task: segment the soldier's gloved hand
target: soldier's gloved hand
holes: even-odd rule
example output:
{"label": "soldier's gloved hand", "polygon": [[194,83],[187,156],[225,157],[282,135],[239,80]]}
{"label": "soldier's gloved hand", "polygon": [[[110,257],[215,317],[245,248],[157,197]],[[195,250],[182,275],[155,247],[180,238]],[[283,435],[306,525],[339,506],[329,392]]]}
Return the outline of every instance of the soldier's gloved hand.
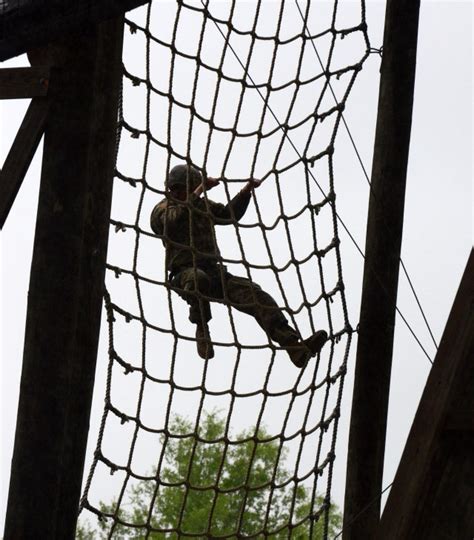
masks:
{"label": "soldier's gloved hand", "polygon": [[203,178],[203,183],[206,190],[209,190],[216,186],[220,183],[220,179],[216,178],[208,177],[204,179]]}
{"label": "soldier's gloved hand", "polygon": [[257,188],[262,184],[263,180],[252,179],[248,181],[244,187],[243,186],[242,192],[250,192]]}
{"label": "soldier's gloved hand", "polygon": [[198,197],[200,197],[203,192],[211,189],[216,186],[220,183],[220,180],[215,178],[209,177],[205,177],[202,181],[200,185],[195,189],[193,193]]}

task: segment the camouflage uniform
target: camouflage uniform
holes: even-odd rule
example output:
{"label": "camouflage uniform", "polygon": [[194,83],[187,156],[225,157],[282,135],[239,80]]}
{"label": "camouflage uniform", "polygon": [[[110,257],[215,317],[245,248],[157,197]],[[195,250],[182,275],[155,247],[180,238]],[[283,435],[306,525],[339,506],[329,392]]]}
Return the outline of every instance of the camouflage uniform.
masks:
{"label": "camouflage uniform", "polygon": [[188,197],[187,202],[166,198],[156,205],[151,216],[151,229],[161,237],[166,249],[167,267],[171,284],[190,306],[190,321],[198,325],[208,322],[211,318],[210,301],[226,302],[236,309],[253,316],[271,339],[283,346],[295,344],[299,338],[297,332],[289,326],[287,321],[274,299],[255,283],[246,278],[233,276],[222,263],[216,240],[214,225],[229,225],[241,219],[247,209],[250,199],[250,192],[240,192],[226,205],[220,204],[203,197],[199,197],[192,193]]}

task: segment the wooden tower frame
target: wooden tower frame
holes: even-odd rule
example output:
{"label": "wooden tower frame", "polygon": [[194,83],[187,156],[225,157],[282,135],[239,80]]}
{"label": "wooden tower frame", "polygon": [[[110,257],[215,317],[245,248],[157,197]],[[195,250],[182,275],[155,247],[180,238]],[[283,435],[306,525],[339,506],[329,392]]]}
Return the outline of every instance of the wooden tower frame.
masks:
{"label": "wooden tower frame", "polygon": [[[44,0],[40,3],[24,2],[27,7],[11,16],[0,11],[0,61],[28,52],[32,67],[0,69],[0,99],[31,98],[31,102],[0,174],[0,229],[3,225],[40,141],[44,134],[43,162],[28,301],[21,387],[4,539],[9,540],[30,539],[74,539],[90,416],[100,324],[116,145],[116,126],[122,66],[123,12],[143,4],[146,0],[82,0],[84,9],[77,9],[78,1],[64,0],[59,14],[57,1]],[[344,523],[344,540],[419,538],[424,531],[437,531],[445,539],[454,526],[459,538],[473,538],[474,495],[473,426],[473,314],[474,263],[472,254],[425,391],[382,520],[378,498],[381,492],[406,178],[414,86],[419,8],[420,0],[387,0],[379,105],[367,230],[366,257],[350,433]],[[465,503],[454,512],[449,494],[459,489]],[[422,512],[417,511],[418,500],[424,500]],[[444,520],[436,519],[449,507]],[[432,506],[433,493],[439,493]],[[425,429],[430,420],[433,429]]]}

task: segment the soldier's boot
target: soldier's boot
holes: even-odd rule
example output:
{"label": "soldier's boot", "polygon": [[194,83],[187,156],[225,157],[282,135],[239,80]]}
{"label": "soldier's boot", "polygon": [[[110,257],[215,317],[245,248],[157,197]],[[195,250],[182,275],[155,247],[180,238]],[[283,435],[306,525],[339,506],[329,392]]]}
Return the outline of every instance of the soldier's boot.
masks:
{"label": "soldier's boot", "polygon": [[321,350],[327,340],[328,336],[325,330],[320,330],[301,342],[298,342],[287,347],[287,352],[293,364],[299,368],[304,368],[311,357],[317,355]]}
{"label": "soldier's boot", "polygon": [[214,351],[212,343],[210,339],[208,326],[207,323],[202,323],[196,325],[196,344],[198,353],[201,358],[206,359],[210,359],[214,357]]}

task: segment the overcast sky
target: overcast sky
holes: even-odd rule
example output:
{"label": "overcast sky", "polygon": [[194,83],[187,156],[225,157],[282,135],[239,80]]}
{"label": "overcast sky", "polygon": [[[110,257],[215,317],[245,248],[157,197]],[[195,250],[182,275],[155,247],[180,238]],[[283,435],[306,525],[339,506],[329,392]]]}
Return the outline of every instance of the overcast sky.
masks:
{"label": "overcast sky", "polygon": [[[472,242],[472,4],[468,2],[425,2],[421,9],[415,101],[409,165],[402,255],[437,341],[441,336]],[[41,159],[38,151],[1,236],[2,332],[2,496],[0,516],[5,514],[21,365],[26,303]],[[430,366],[429,361],[398,317],[396,330],[384,484],[391,483]],[[336,143],[336,184],[338,212],[360,245],[364,245],[368,186],[342,125]],[[366,168],[370,172],[375,123],[380,58],[371,54],[358,78],[347,105],[345,116]],[[340,506],[343,501],[347,438],[356,343],[352,344],[343,402],[332,496]],[[351,323],[357,325],[363,262],[347,235],[341,232],[343,266]],[[401,275],[398,305],[433,359],[435,350],[405,279]],[[1,160],[5,157],[28,102],[22,101],[1,102]],[[104,391],[104,377],[107,360],[105,342],[102,336],[99,357],[87,463],[89,467],[101,413]],[[137,208],[138,190],[120,182],[116,184],[112,214],[115,219],[132,222]],[[140,269],[157,279],[163,279],[163,252],[159,240],[143,241],[144,255]],[[367,16],[371,45],[378,48],[382,44],[384,2],[367,2]],[[111,236],[109,262],[127,267],[133,242],[123,233]],[[119,170],[133,175],[143,163],[131,140],[124,145],[119,156]],[[270,224],[279,210],[272,202],[276,196],[270,178],[257,192],[266,222]],[[136,127],[142,126],[143,106],[138,93],[126,92],[125,116]],[[212,338],[224,341],[231,336],[225,310],[218,306],[211,327]],[[107,278],[110,291],[133,312],[134,300],[124,279]],[[199,377],[198,361],[191,344],[181,350],[181,375]],[[165,325],[166,311],[155,308],[167,299],[155,290],[143,293],[155,323]],[[249,317],[237,316],[236,321],[244,339],[260,344],[265,337]],[[125,409],[136,402],[135,384],[129,380],[117,382],[117,398]],[[125,64],[139,70],[143,58],[139,44],[127,33]],[[243,147],[226,170],[231,178],[249,176]],[[263,251],[259,240],[244,231],[246,254],[252,262],[258,263]],[[242,360],[243,385],[257,383],[259,374],[252,371],[266,362],[254,363],[255,357]],[[295,379],[294,368],[280,356],[275,374],[275,385]],[[122,329],[123,347],[131,357],[140,337],[130,327]],[[239,254],[230,232],[221,232],[219,240],[225,256]],[[159,193],[147,193],[139,224],[147,229],[148,212],[159,199]],[[156,154],[156,176],[147,177],[153,188],[162,189],[162,173],[166,162]],[[174,299],[178,322],[192,336],[192,327],[186,321],[186,306],[178,299]],[[277,296],[279,292],[267,272],[257,272],[253,278]],[[288,256],[278,232],[271,240],[276,255],[283,263]],[[257,174],[265,171],[274,147],[270,146],[258,157]],[[223,153],[218,145],[208,164],[210,174],[220,174],[219,156]],[[195,402],[187,396],[177,402],[176,411],[191,415]],[[301,254],[308,246],[304,229],[297,229],[293,239]],[[288,188],[284,195],[289,207],[297,208],[301,203],[296,190]],[[245,421],[236,422],[236,430],[252,424],[252,403],[243,407]],[[116,488],[107,485],[105,480],[96,486],[98,496],[108,499]],[[297,305],[299,296],[293,278],[289,276],[286,285],[290,291],[290,304]],[[219,117],[224,124],[227,120],[226,113],[232,110],[232,94],[230,88]],[[211,373],[217,383],[225,378],[225,362],[224,357]],[[110,444],[125,448],[126,435],[118,430],[111,436]],[[269,409],[268,426],[277,430],[278,421],[277,405]],[[194,131],[196,163],[202,158],[201,136]],[[351,44],[341,54],[347,61],[357,54],[357,44]],[[340,2],[348,17],[357,10],[357,2]],[[148,346],[164,355],[165,342],[151,340]],[[211,194],[217,200],[226,201],[226,193],[222,185]],[[25,65],[26,59],[22,57],[4,63],[2,67]],[[297,321],[305,333],[309,328],[309,320],[302,317]],[[176,146],[185,145],[185,137],[177,130]],[[253,206],[245,220],[250,224],[256,215]],[[284,100],[274,103],[276,112],[282,112]],[[288,56],[281,63],[291,71],[291,60]],[[324,321],[316,309],[315,317],[324,327]],[[230,183],[229,190],[233,194],[239,187]],[[324,237],[325,224],[322,215],[320,228]],[[205,91],[199,103],[206,108]],[[289,27],[298,20],[287,17]],[[158,133],[162,123],[153,120]],[[309,275],[304,283],[312,290]],[[326,13],[327,4],[321,4],[321,12]],[[268,2],[268,9],[279,4]],[[164,13],[172,12],[168,3]],[[228,65],[230,72],[239,66]],[[248,109],[259,107],[256,101]]]}

